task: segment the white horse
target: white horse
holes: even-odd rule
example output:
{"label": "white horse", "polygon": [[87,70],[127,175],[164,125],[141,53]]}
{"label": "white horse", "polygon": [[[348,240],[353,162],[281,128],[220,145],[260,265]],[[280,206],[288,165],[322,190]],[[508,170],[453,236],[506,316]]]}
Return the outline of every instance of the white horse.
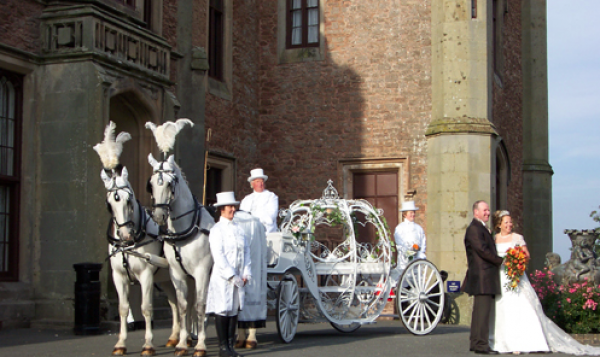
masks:
{"label": "white horse", "polygon": [[[213,263],[208,240],[209,229],[215,224],[214,219],[204,207],[198,204],[172,155],[166,161],[158,162],[150,153],[148,160],[153,169],[153,173],[148,182],[147,189],[151,193],[153,201],[152,208],[152,217],[160,227],[160,237],[165,243],[164,251],[169,264],[169,272],[177,293],[177,298],[180,315],[180,321],[187,321],[188,303],[186,299],[189,288],[185,278],[189,275],[194,278],[196,291],[195,309],[198,323],[198,340],[193,356],[198,357],[206,355],[204,318],[205,320],[205,306],[211,267]],[[189,333],[186,326],[182,324],[180,334],[179,343],[176,347],[175,356],[181,356],[187,354],[187,346],[186,342]]]}
{"label": "white horse", "polygon": [[128,181],[128,170],[124,167],[120,170],[112,170],[110,177],[106,170],[102,170],[101,176],[107,190],[106,204],[111,216],[107,233],[107,237],[109,241],[109,254],[113,278],[119,299],[120,331],[118,341],[113,350],[112,355],[126,355],[127,323],[127,318],[130,306],[128,301],[129,287],[132,282],[139,281],[141,287],[142,297],[141,309],[144,317],[146,327],[145,340],[141,356],[151,356],[156,353],[152,342],[153,336],[151,328],[152,306],[152,291],[154,281],[167,294],[173,317],[172,333],[166,345],[172,347],[177,344],[180,330],[179,315],[177,308],[175,290],[166,269],[161,269],[157,272],[157,266],[168,267],[165,259],[160,257],[163,244],[156,239],[158,232],[158,225],[147,215],[145,210],[136,199],[133,191]]}

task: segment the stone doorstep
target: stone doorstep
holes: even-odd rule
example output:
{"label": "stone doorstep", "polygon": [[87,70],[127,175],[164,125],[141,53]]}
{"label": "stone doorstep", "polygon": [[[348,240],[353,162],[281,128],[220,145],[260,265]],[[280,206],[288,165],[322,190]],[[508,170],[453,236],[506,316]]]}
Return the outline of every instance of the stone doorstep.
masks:
{"label": "stone doorstep", "polygon": [[595,346],[600,346],[600,334],[571,334],[572,337],[579,342],[586,345]]}

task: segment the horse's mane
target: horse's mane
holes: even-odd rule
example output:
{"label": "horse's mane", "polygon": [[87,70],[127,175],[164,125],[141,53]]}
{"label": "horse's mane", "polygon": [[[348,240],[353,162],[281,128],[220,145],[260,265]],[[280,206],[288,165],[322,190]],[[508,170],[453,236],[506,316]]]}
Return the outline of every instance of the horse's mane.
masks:
{"label": "horse's mane", "polygon": [[180,166],[175,162],[174,163],[176,169],[177,169],[176,173],[177,171],[181,177],[185,182],[188,186],[189,188],[189,183],[186,176]]}

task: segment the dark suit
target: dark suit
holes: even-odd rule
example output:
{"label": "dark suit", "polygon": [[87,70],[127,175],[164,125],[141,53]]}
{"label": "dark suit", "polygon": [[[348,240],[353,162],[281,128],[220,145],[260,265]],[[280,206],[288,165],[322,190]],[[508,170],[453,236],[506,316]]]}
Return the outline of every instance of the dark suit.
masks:
{"label": "dark suit", "polygon": [[494,307],[494,295],[501,294],[499,267],[501,266],[503,259],[497,255],[494,239],[489,231],[479,220],[474,219],[466,230],[465,239],[465,246],[468,263],[468,268],[464,284],[462,290],[470,295],[474,295],[474,299],[471,328],[470,345],[471,350],[478,350],[482,351],[489,350],[489,322],[490,314]]}

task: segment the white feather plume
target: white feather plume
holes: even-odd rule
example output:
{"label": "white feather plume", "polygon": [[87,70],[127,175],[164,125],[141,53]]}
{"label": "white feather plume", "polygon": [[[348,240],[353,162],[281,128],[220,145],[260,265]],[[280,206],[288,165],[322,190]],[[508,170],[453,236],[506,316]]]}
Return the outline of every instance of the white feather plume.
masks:
{"label": "white feather plume", "polygon": [[188,124],[193,128],[193,122],[189,119],[183,118],[176,121],[177,122],[172,122],[168,121],[161,125],[157,126],[151,122],[146,122],[145,127],[151,130],[155,138],[158,147],[160,151],[166,154],[167,153],[174,148],[175,141],[175,137],[184,126]]}
{"label": "white feather plume", "polygon": [[96,144],[93,148],[98,154],[100,158],[104,168],[111,170],[117,167],[119,163],[119,158],[122,152],[124,143],[132,138],[128,132],[121,132],[115,137],[116,124],[111,121],[106,127],[104,133],[104,140],[100,143]]}

